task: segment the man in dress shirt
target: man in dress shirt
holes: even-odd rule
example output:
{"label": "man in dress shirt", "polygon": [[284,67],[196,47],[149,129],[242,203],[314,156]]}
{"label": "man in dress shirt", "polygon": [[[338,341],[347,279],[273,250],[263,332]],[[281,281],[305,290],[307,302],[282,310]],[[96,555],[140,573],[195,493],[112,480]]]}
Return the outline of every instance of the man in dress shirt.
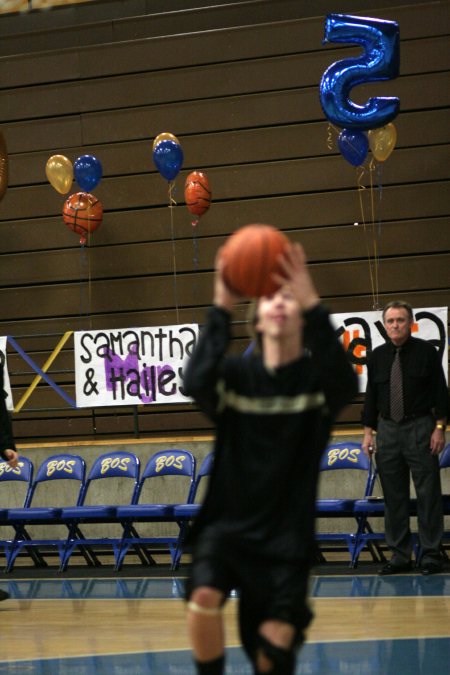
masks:
{"label": "man in dress shirt", "polygon": [[[440,545],[444,526],[439,466],[439,455],[445,444],[445,432],[449,409],[449,395],[440,357],[434,346],[428,342],[411,336],[413,313],[410,305],[402,301],[392,301],[383,309],[383,322],[389,341],[374,350],[368,362],[368,380],[362,418],[364,429],[363,450],[368,456],[376,450],[377,464],[385,501],[385,531],[387,543],[392,552],[391,560],[380,569],[380,575],[393,574],[411,570],[412,541],[410,527],[409,502],[411,472],[417,496],[418,529],[421,547],[420,569],[424,575],[438,573],[442,568]],[[399,373],[397,381],[394,371]]]}

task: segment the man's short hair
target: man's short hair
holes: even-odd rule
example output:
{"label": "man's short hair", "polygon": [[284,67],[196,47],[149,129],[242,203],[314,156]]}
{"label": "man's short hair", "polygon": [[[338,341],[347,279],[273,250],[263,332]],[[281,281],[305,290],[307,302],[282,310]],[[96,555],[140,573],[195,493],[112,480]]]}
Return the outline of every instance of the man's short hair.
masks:
{"label": "man's short hair", "polygon": [[393,300],[385,305],[383,309],[382,315],[383,323],[384,321],[386,312],[391,308],[398,309],[405,309],[411,322],[413,322],[414,319],[412,306],[408,302],[400,300]]}

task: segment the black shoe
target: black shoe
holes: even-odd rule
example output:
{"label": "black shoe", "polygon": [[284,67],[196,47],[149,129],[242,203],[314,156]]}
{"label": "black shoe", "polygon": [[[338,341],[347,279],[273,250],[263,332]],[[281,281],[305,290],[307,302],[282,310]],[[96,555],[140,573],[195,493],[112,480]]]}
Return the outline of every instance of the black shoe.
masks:
{"label": "black shoe", "polygon": [[390,575],[407,572],[411,571],[412,567],[411,561],[407,563],[401,564],[395,564],[391,562],[387,562],[378,572],[379,575]]}
{"label": "black shoe", "polygon": [[0,601],[8,599],[10,597],[8,593],[0,589]]}
{"label": "black shoe", "polygon": [[436,562],[429,561],[431,562],[426,562],[421,565],[420,568],[422,574],[426,576],[438,573],[442,571],[443,567],[444,566],[440,563]]}

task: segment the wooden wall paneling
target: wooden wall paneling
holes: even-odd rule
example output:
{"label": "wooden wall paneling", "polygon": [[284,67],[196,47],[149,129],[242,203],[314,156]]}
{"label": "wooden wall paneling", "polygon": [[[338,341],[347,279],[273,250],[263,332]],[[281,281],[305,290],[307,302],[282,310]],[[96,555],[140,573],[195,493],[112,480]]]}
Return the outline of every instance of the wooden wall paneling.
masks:
{"label": "wooden wall paneling", "polygon": [[[202,243],[204,239],[223,236],[244,224],[251,222],[269,222],[284,230],[301,229],[352,224],[361,220],[361,213],[356,189],[261,198],[252,200],[229,202],[213,202],[210,210],[201,220],[194,234],[189,213],[183,204],[179,204],[173,211],[175,238],[192,240],[193,234],[197,236],[199,244],[200,266],[206,265]],[[168,241],[170,222],[170,215],[167,206],[153,209],[109,211],[105,214],[103,224],[91,239],[92,250],[106,245],[110,246],[138,242],[151,247],[153,242]],[[381,217],[383,222],[410,220],[428,216],[434,218],[447,216],[450,207],[446,180],[405,185],[382,186]],[[78,238],[68,230],[60,215],[48,218],[7,221],[1,226],[3,247],[8,252],[4,259],[15,252],[34,251],[71,248],[81,257]],[[86,280],[80,269],[80,283]],[[381,213],[377,207],[377,216]]]}
{"label": "wooden wall paneling", "polygon": [[[128,107],[181,101],[207,97],[242,95],[254,92],[316,86],[326,67],[336,60],[357,54],[357,49],[332,49],[315,52],[271,57],[175,69],[83,80],[69,81],[9,89],[5,89],[0,100],[0,119],[8,121],[37,118],[53,115],[57,109],[59,115],[121,108],[126,98]],[[402,53],[402,76],[398,81],[415,73],[428,73],[441,71],[449,68],[447,36],[422,40],[419,54],[413,45],[405,44]],[[383,82],[384,91],[392,92],[393,82]],[[361,87],[362,95],[367,98],[368,87]]]}
{"label": "wooden wall paneling", "polygon": [[[57,30],[52,26],[46,26],[44,22],[37,24],[25,34],[4,31],[0,54],[5,54],[44,50],[50,42],[55,50],[79,44],[81,30],[84,44],[94,44],[116,40],[133,40],[155,36],[200,31],[258,23],[278,21],[284,19],[296,19],[305,17],[305,2],[300,4],[295,0],[278,0],[275,5],[272,0],[251,0],[247,2],[224,3],[216,7],[208,7],[206,11],[198,2],[196,7],[168,12],[166,6],[163,12],[157,13],[150,6],[143,15],[124,18],[98,19],[94,14],[89,21],[89,14],[85,16],[85,24],[80,24],[84,19],[75,20],[75,15],[70,23],[58,25]],[[327,11],[336,11],[332,3],[321,4],[321,12],[326,14],[325,6],[332,7]],[[378,7],[385,3],[372,0],[369,6]],[[316,7],[314,12],[309,11],[309,15],[318,13]],[[354,11],[353,3],[346,3]],[[339,11],[344,11],[341,6]]]}
{"label": "wooden wall paneling", "polygon": [[[348,189],[356,184],[356,171],[339,156],[332,156],[277,162],[259,163],[226,167],[213,167],[207,172],[214,189],[215,201],[271,195],[322,191],[325,184],[328,189]],[[156,172],[147,174],[104,179],[95,191],[97,197],[110,209],[140,208],[151,205],[159,206],[169,203],[166,184]],[[417,181],[419,166],[421,170],[419,177],[423,180],[442,180],[448,178],[448,145],[397,150],[383,168],[383,185]],[[61,213],[63,201],[56,191],[50,190],[48,185],[9,189],[3,200],[0,216],[1,220],[8,220],[20,213],[22,218],[43,217]]]}
{"label": "wooden wall paneling", "polygon": [[[132,327],[170,325],[173,320],[173,311],[171,307],[162,309],[95,315],[88,316],[84,325],[79,317],[51,317],[47,319],[35,319],[6,322],[0,323],[0,334],[4,335],[9,334],[17,336],[22,347],[21,333],[31,331],[38,334],[49,329],[53,330],[62,327],[61,330],[96,330]],[[373,302],[369,287],[365,293],[350,297],[344,296],[340,297],[332,296],[325,299],[334,312],[363,311],[368,311],[372,309]],[[417,291],[406,291],[402,294],[415,306],[444,306],[450,303],[450,291],[446,288],[440,289]],[[208,297],[205,303],[194,308],[188,307],[179,309],[180,323],[203,323],[206,309],[212,299]],[[235,322],[245,322],[246,315],[244,304],[236,309]],[[380,303],[384,304],[394,298],[392,294],[386,293],[380,293]]]}
{"label": "wooden wall paneling", "polygon": [[[152,106],[135,109],[114,111],[106,113],[91,113],[83,115],[82,120],[83,138],[86,145],[140,138],[152,138],[164,128],[171,128],[177,136],[201,131],[206,132],[231,129],[270,126],[277,124],[297,123],[301,115],[302,121],[324,121],[316,86],[306,89],[256,93],[240,96],[232,96],[222,99],[212,99]],[[392,83],[385,83],[385,89],[377,90],[376,95],[394,95],[400,97],[402,104],[402,112],[424,109],[424,99],[428,108],[449,106],[448,77],[445,73],[411,76],[408,80],[399,78]],[[375,95],[376,82],[369,95]],[[424,96],[418,97],[417,92],[423,90]]]}
{"label": "wooden wall paneling", "polygon": [[[231,29],[208,30],[200,35],[195,33],[117,42],[111,44],[59,49],[56,53],[46,52],[18,55],[0,59],[0,87],[25,85],[70,79],[92,77],[176,67],[181,63],[185,66],[263,56],[301,52],[316,51],[323,37],[324,15],[313,19],[294,20],[254,25],[241,25]],[[401,28],[402,56],[408,40],[421,37],[449,34],[448,3],[441,2],[433,4],[433,11],[424,12],[416,7],[393,8],[376,12],[372,15],[398,21]],[[422,13],[420,23],[416,19],[418,10]]]}
{"label": "wooden wall paneling", "polygon": [[[337,154],[336,133],[333,138],[334,148],[330,151],[327,144],[328,133],[325,122],[291,124],[243,130],[190,135],[180,138],[185,156],[184,165],[185,172],[198,167],[205,168],[235,164]],[[88,151],[101,159],[105,176],[133,175],[155,170],[151,154],[153,138],[92,146]],[[435,109],[402,114],[396,122],[398,137],[396,149],[417,145],[418,137],[422,146],[450,142],[450,134],[447,109]],[[10,154],[9,161],[10,187],[43,183],[45,179],[44,167],[51,153],[45,151]],[[73,160],[85,152],[84,146],[70,146],[60,150]],[[38,133],[40,122],[36,121],[30,131],[30,141]]]}
{"label": "wooden wall paneling", "polygon": [[[90,256],[90,271],[91,287],[97,280],[152,276],[167,273],[173,261],[172,241],[159,242],[128,244],[107,249],[93,246],[88,252],[75,249],[41,251],[5,256],[2,265],[3,274],[0,280],[0,286],[10,286],[13,278],[16,285],[32,285],[65,281],[80,282],[79,295],[84,291],[80,277],[80,255]],[[398,251],[398,239],[403,238],[402,254],[437,253],[450,247],[446,219],[421,219],[396,223],[383,222],[382,230],[378,236],[378,219],[375,212],[375,222],[370,222],[370,210],[367,208],[365,227],[359,214],[359,225],[350,224],[336,228],[315,228],[311,230],[289,230],[292,240],[301,240],[311,262],[365,258],[372,247],[372,239],[376,236],[381,257],[393,255]],[[196,250],[191,239],[184,239],[176,242],[176,266],[178,273],[188,273],[194,270]],[[225,243],[226,236],[205,238],[197,243],[200,269],[211,269],[218,248]],[[374,187],[375,201],[379,198]]]}
{"label": "wooden wall paneling", "polygon": [[[316,86],[306,89],[269,92],[227,97],[223,99],[211,99],[161,105],[144,106],[140,108],[125,108],[113,111],[100,112],[39,121],[39,133],[36,133],[36,121],[17,123],[4,123],[2,128],[10,153],[44,149],[98,145],[140,139],[153,139],[162,129],[171,128],[181,140],[184,134],[200,133],[298,123],[300,115],[303,123],[310,121],[324,122]],[[385,83],[379,94],[400,96],[402,103],[402,113],[424,109],[423,101],[427,102],[427,108],[442,108],[450,106],[446,72],[395,80],[395,89],[388,90],[394,83]],[[378,85],[374,82],[371,96]],[[423,97],[416,94],[423,91]]]}
{"label": "wooden wall paneling", "polygon": [[[91,306],[92,314],[109,313],[126,306],[129,311],[155,308],[172,304],[172,314],[171,323],[177,323],[172,274],[151,277],[103,280],[97,281],[92,293]],[[411,256],[407,258],[387,259],[383,263],[382,293],[404,292],[411,290],[447,288],[448,282],[449,253],[432,255],[432,265],[427,264],[431,259],[426,256]],[[34,286],[26,288],[1,289],[0,296],[4,308],[14,307],[13,316],[31,318],[72,314],[79,300],[77,285],[60,283],[52,286],[50,291],[44,287]],[[368,279],[362,278],[361,271],[365,265],[364,261],[312,264],[312,270],[320,294],[324,297],[365,293],[369,290]],[[212,288],[212,272],[186,274],[177,274],[177,292],[178,306],[191,307],[209,304]]]}

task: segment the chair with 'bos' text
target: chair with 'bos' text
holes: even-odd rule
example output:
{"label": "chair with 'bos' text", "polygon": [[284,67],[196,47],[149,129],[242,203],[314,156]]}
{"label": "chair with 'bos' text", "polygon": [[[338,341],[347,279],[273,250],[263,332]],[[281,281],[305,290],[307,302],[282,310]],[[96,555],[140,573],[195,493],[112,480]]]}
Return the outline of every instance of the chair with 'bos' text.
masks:
{"label": "chair with 'bos' text", "polygon": [[[450,517],[450,487],[446,488],[449,483],[450,477],[450,442],[445,447],[440,456],[440,468],[443,485],[443,497],[444,525],[444,530],[442,542],[442,552],[445,558],[449,557],[447,552],[450,547],[450,523],[448,522]],[[447,482],[443,483],[445,479]]]}
{"label": "chair with 'bos' text", "polygon": [[174,515],[178,522],[180,527],[180,531],[173,564],[173,569],[177,569],[180,563],[183,552],[184,542],[189,523],[195,519],[199,512],[206,487],[206,479],[211,475],[214,459],[214,453],[212,450],[203,460],[198,471],[190,497],[186,504],[179,504],[174,506],[173,511]]}
{"label": "chair with 'bos' text", "polygon": [[[65,537],[55,530],[57,526],[63,525],[61,514],[63,506],[68,501],[76,502],[84,487],[85,469],[84,459],[77,455],[62,453],[57,455],[53,455],[42,461],[33,480],[23,508],[8,509],[8,521],[15,531],[15,536],[7,556],[7,564],[6,571],[11,571],[18,555],[25,549],[28,553],[34,549],[40,558],[39,566],[47,566],[42,557],[42,550],[49,548],[57,550],[60,560],[62,560]],[[51,526],[51,536],[43,537],[45,526]],[[66,484],[69,480],[74,483],[71,491]],[[37,526],[41,534],[35,535],[31,534]]]}
{"label": "chair with 'bos' text", "polygon": [[[323,563],[326,559],[324,552],[338,551],[343,541],[350,555],[350,563],[352,565],[357,531],[359,523],[355,516],[354,507],[356,500],[361,497],[367,498],[372,495],[375,477],[372,467],[372,463],[364,453],[361,444],[352,442],[343,442],[328,445],[322,456],[320,464],[320,478],[319,487],[320,497],[316,502],[316,518],[327,520],[327,532],[320,528],[316,533],[316,539],[318,546],[317,554],[318,560]],[[337,480],[325,481],[323,477],[337,471],[341,472],[343,477],[339,476],[339,484],[345,484],[345,495],[328,498],[322,496],[326,491],[328,481],[332,484],[333,494],[336,493]],[[376,546],[369,546],[374,561],[382,559],[382,555]],[[337,527],[332,525],[334,531],[330,531],[330,520],[340,523]],[[343,529],[345,525],[350,519],[349,529]],[[359,473],[360,479],[355,473]]]}
{"label": "chair with 'bos' text", "polygon": [[[13,468],[4,460],[0,461],[0,537],[0,548],[4,553],[6,558],[11,548],[12,542],[10,534],[14,536],[8,518],[8,508],[23,507],[26,503],[29,492],[31,488],[33,476],[33,465],[32,461],[25,457],[21,456],[17,466]],[[33,549],[29,549],[28,552],[36,565],[42,565],[42,559]]]}
{"label": "chair with 'bos' text", "polygon": [[[155,565],[154,553],[169,552],[173,566],[179,535],[180,526],[174,515],[174,504],[189,502],[194,485],[196,461],[192,453],[186,450],[169,449],[156,452],[149,460],[143,472],[133,505],[117,508],[117,517],[123,524],[123,535],[115,569],[120,568],[131,547],[147,556],[148,564]],[[135,526],[139,521],[140,533]]]}
{"label": "chair with 'bos' text", "polygon": [[95,566],[102,566],[99,557],[100,553],[113,554],[116,562],[121,540],[122,528],[118,533],[113,532],[119,525],[116,512],[119,505],[132,503],[139,486],[140,460],[134,453],[123,451],[111,451],[96,458],[89,472],[77,506],[62,509],[62,518],[69,528],[69,532],[64,547],[61,570],[65,570],[74,551],[78,548],[88,551]]}

